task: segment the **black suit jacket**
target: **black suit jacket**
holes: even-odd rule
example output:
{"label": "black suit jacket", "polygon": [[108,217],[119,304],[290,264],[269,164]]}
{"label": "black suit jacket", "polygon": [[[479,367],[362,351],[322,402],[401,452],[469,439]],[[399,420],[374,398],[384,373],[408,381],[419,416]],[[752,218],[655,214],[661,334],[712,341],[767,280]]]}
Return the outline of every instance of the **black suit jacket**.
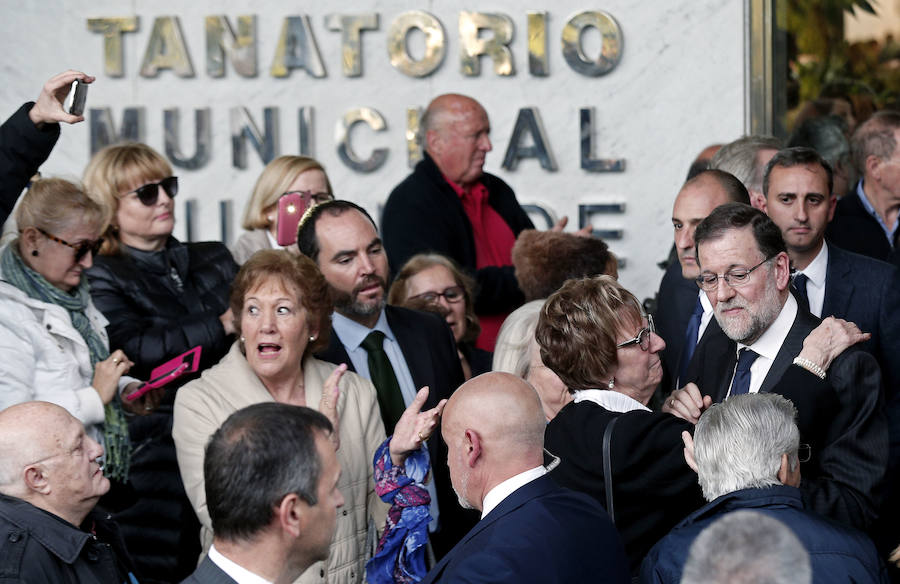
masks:
{"label": "black suit jacket", "polygon": [[187,578],[180,583],[182,584],[237,584],[236,582],[207,557],[206,557],[192,574]]}
{"label": "black suit jacket", "polygon": [[865,208],[855,189],[851,193],[838,200],[833,218],[826,230],[826,237],[829,242],[848,251],[896,264],[900,263],[900,254],[895,253],[892,249],[891,244],[879,223]]}
{"label": "black suit jacket", "polygon": [[452,551],[428,573],[422,584],[464,582],[468,583],[517,584],[532,582],[544,584],[565,583],[629,583],[628,571],[621,542],[609,518],[600,506],[588,496],[559,487],[550,477],[545,475],[520,487],[506,498],[472,529]]}
{"label": "black suit jacket", "polygon": [[[384,308],[387,322],[396,337],[416,388],[429,386],[429,395],[423,409],[434,408],[441,399],[448,398],[463,381],[463,374],[452,332],[444,319],[434,314],[389,305]],[[446,447],[437,432],[428,443],[440,514],[440,529],[431,539],[437,555],[443,555],[460,539],[477,520],[477,513],[460,510],[450,482]],[[344,346],[332,327],[329,347],[315,357],[335,364],[346,363],[351,371],[355,369]]]}
{"label": "black suit jacket", "polygon": [[660,386],[664,395],[675,389],[684,345],[685,332],[699,294],[699,289],[694,281],[683,278],[680,262],[675,261],[669,265],[660,284],[657,301],[657,308],[654,318],[657,331],[666,344],[666,348],[659,353],[663,368],[663,378]]}
{"label": "black suit jacket", "polygon": [[[803,340],[821,321],[801,308],[798,313],[759,391],[778,393],[791,400],[797,409],[801,443],[810,445],[810,461],[801,464],[801,490],[808,508],[860,529],[866,529],[874,520],[881,496],[881,487],[887,462],[887,426],[883,410],[880,370],[873,357],[866,352],[851,347],[832,362],[825,381],[791,362],[802,350]],[[688,371],[688,378],[696,383],[704,395],[710,395],[715,403],[722,401],[727,394],[736,363],[736,343],[727,338],[714,320],[699,344]]]}

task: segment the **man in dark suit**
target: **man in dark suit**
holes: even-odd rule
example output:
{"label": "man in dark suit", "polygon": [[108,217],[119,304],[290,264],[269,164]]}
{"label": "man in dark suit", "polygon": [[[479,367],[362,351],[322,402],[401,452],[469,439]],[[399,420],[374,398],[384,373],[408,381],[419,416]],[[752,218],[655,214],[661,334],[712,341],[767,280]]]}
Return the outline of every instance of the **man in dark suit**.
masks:
{"label": "man in dark suit", "polygon": [[[829,320],[812,335],[820,320],[800,308],[789,290],[789,259],[780,230],[764,213],[745,205],[731,203],[718,208],[698,226],[696,236],[701,284],[714,307],[717,326],[709,328],[699,344],[687,376],[695,382],[673,393],[662,409],[695,422],[704,408],[737,393],[777,392],[792,400],[797,408],[802,441],[810,446],[810,458],[803,468],[804,481],[801,487],[807,507],[863,530],[874,520],[887,460],[887,428],[882,408],[880,372],[874,358],[863,351],[852,350],[837,354],[836,334],[846,329]],[[853,340],[869,338],[851,325]]]}
{"label": "man in dark suit", "polygon": [[524,582],[558,583],[579,582],[629,582],[629,574],[622,544],[610,519],[593,498],[557,486],[543,466],[543,436],[546,424],[539,398],[533,388],[521,379],[507,373],[493,372],[472,379],[457,390],[444,408],[441,433],[448,447],[450,473],[460,504],[483,512],[481,520],[425,578],[424,583],[483,582],[518,584]]}
{"label": "man in dark suit", "polygon": [[[421,387],[428,385],[430,392],[424,409],[431,409],[448,396],[463,382],[463,374],[452,333],[444,320],[437,315],[385,305],[388,270],[387,256],[372,219],[364,209],[350,202],[337,200],[323,203],[312,208],[301,222],[298,231],[298,248],[317,263],[332,291],[334,309],[329,347],[316,357],[338,364],[346,363],[351,370],[372,381],[377,390],[379,405],[387,434],[391,436],[395,423]],[[439,440],[430,440],[428,444],[435,481],[428,484],[432,498],[432,543],[438,556],[444,553],[473,525],[474,517],[457,511],[445,462],[446,452]]]}
{"label": "man in dark suit", "polygon": [[846,250],[896,264],[900,261],[900,255],[896,251],[900,206],[900,112],[887,110],[875,114],[857,128],[851,140],[851,152],[853,163],[862,179],[857,185],[855,192],[841,198],[836,207],[834,217],[826,233],[828,240]]}
{"label": "man in dark suit", "polygon": [[207,447],[204,462],[204,475],[208,509],[212,522],[214,541],[207,556],[183,584],[230,584],[262,580],[280,583],[291,583],[312,564],[327,558],[336,523],[336,514],[345,501],[336,485],[341,471],[332,437],[332,425],[324,415],[309,408],[272,402],[253,405],[233,413],[213,435]]}
{"label": "man in dark suit", "polygon": [[699,275],[694,240],[694,233],[698,224],[716,207],[730,201],[750,204],[748,191],[737,178],[721,170],[706,170],[699,173],[685,183],[678,194],[673,207],[672,220],[678,262],[670,264],[660,284],[657,308],[654,318],[658,333],[666,341],[666,348],[659,354],[665,371],[660,387],[664,396],[677,387],[677,380],[685,374],[695,347],[712,317],[712,306],[695,284],[695,278]]}

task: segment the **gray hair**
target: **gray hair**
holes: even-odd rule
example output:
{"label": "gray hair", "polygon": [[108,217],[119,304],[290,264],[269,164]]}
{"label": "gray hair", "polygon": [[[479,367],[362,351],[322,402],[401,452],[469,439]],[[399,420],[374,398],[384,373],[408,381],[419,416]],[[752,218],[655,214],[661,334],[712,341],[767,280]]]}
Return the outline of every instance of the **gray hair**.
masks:
{"label": "gray hair", "polygon": [[791,401],[777,394],[759,393],[733,396],[721,403],[711,406],[700,418],[694,430],[694,454],[698,469],[698,479],[705,498],[711,501],[722,495],[742,489],[767,487],[781,484],[778,475],[783,454],[788,454],[791,471],[798,465],[799,432],[795,422],[796,410]]}
{"label": "gray hair", "polygon": [[812,570],[809,555],[803,544],[789,527],[777,519],[757,511],[740,510],[724,515],[705,528],[692,544],[682,573],[681,584],[808,584],[812,582]]}
{"label": "gray hair", "polygon": [[866,173],[866,161],[869,156],[875,156],[882,160],[888,160],[892,156],[897,144],[894,133],[900,126],[900,111],[884,110],[874,114],[865,122],[857,128],[851,139],[851,154],[854,165],[861,176]]}
{"label": "gray hair", "polygon": [[541,309],[545,303],[545,299],[537,299],[527,303],[512,312],[503,322],[496,341],[492,364],[492,371],[508,372],[525,380],[529,372],[530,358],[530,347],[533,340]]}
{"label": "gray hair", "polygon": [[751,191],[762,192],[764,165],[759,163],[757,156],[759,151],[767,149],[779,150],[783,147],[781,140],[770,136],[749,135],[738,139],[720,148],[710,161],[710,168],[726,171],[734,175]]}

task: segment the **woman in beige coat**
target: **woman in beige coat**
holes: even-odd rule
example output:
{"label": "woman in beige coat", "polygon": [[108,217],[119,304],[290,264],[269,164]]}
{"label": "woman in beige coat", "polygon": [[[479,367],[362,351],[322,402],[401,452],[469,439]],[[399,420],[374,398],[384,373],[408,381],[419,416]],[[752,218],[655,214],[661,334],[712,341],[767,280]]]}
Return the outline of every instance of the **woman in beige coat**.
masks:
{"label": "woman in beige coat", "polygon": [[386,437],[372,383],[346,370],[346,365],[336,366],[315,359],[311,354],[329,342],[331,302],[326,282],[313,261],[278,250],[265,250],[255,255],[242,266],[232,287],[231,305],[240,339],[219,363],[179,390],[175,404],[173,433],[180,470],[187,494],[202,524],[201,538],[205,551],[212,542],[211,523],[206,507],[203,474],[204,448],[210,436],[232,412],[255,403],[273,401],[316,408],[329,416],[338,432],[340,446],[337,452],[342,471],[339,486],[346,502],[339,512],[336,531],[327,561],[313,564],[297,581],[304,583],[324,582],[344,584],[363,582],[365,561],[369,554],[367,535],[375,542],[375,529],[384,525],[387,507],[374,493],[372,456]]}

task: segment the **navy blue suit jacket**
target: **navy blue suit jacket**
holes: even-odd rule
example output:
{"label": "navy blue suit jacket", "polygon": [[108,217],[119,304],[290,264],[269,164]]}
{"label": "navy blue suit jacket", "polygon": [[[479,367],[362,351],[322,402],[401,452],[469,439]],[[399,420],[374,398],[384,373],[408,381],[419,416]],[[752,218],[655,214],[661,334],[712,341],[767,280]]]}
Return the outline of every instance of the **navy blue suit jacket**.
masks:
{"label": "navy blue suit jacket", "polygon": [[664,372],[661,387],[664,396],[675,388],[684,346],[685,334],[688,322],[698,299],[699,289],[695,282],[683,277],[680,262],[674,261],[668,267],[660,284],[657,300],[657,307],[654,319],[658,334],[666,342],[666,348],[659,353]]}
{"label": "navy blue suit jacket", "polygon": [[236,582],[207,557],[206,557],[192,574],[187,578],[180,584],[237,584]]}
{"label": "navy blue suit jacket", "polygon": [[426,577],[423,582],[517,584],[532,582],[544,584],[563,583],[625,583],[629,582],[628,566],[620,538],[609,518],[596,501],[587,495],[559,487],[550,477],[545,475],[519,488],[488,513]]}

